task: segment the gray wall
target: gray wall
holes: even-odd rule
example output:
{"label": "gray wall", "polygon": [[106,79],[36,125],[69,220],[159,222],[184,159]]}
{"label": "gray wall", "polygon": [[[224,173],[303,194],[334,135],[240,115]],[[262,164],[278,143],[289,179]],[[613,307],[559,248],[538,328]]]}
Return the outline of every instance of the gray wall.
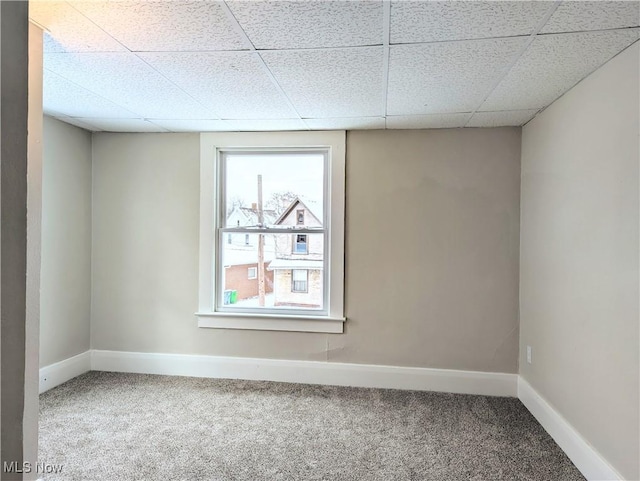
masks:
{"label": "gray wall", "polygon": [[[524,128],[522,162],[521,287],[521,375],[553,406],[627,479],[640,479],[638,463],[639,443],[639,321],[638,300],[639,234],[639,87],[638,78],[640,49],[637,43],[579,84]],[[526,345],[532,346],[532,364],[526,363]]]}
{"label": "gray wall", "polygon": [[[27,420],[32,414],[28,408],[29,402],[25,400],[25,390],[29,390],[29,374],[26,370],[26,280],[27,258],[27,170],[28,74],[28,4],[24,2],[1,2],[0,7],[0,207],[2,221],[0,227],[0,370],[1,388],[0,419],[0,463],[16,461],[21,464],[31,447],[23,444],[25,440],[31,438],[34,425]],[[21,475],[5,473],[0,472],[0,479],[22,479]]]}
{"label": "gray wall", "polygon": [[349,132],[347,140],[346,310],[346,333],[341,335],[307,333],[198,329],[194,315],[198,304],[199,136],[195,134],[94,134],[93,189],[92,349],[201,354],[369,363],[517,373],[520,150],[520,128],[427,131],[383,131]]}
{"label": "gray wall", "polygon": [[43,195],[40,351],[40,365],[45,366],[87,351],[90,347],[91,263],[91,192],[92,181],[91,133],[49,117],[45,117],[44,122]]}

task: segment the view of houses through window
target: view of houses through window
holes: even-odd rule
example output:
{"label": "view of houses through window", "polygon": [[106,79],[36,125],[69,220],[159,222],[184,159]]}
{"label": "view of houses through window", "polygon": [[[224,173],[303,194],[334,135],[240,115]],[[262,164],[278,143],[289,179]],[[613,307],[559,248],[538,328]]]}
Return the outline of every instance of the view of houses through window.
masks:
{"label": "view of houses through window", "polygon": [[317,310],[324,308],[324,278],[325,260],[324,256],[325,230],[323,223],[325,153],[313,152],[247,153],[224,152],[222,159],[223,204],[220,234],[219,273],[221,307],[228,309],[248,308]]}

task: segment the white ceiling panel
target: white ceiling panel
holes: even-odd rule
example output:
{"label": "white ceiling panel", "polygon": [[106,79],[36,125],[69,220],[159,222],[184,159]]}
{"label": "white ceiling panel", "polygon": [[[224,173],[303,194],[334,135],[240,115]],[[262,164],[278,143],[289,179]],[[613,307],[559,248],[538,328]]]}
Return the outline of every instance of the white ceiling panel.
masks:
{"label": "white ceiling panel", "polygon": [[132,118],[140,117],[140,115],[130,111],[84,88],[79,86],[52,72],[45,69],[43,73],[43,107],[46,114],[54,116],[59,115],[74,117]]}
{"label": "white ceiling panel", "polygon": [[361,118],[335,118],[313,119],[304,119],[305,122],[310,129],[315,130],[344,130],[385,129],[385,117],[363,117]]}
{"label": "white ceiling panel", "polygon": [[482,40],[460,42],[449,42],[424,45],[392,46],[390,52],[388,105],[387,114],[394,115],[443,113],[473,111],[480,103],[510,64],[519,50],[523,48],[526,40],[522,38]]}
{"label": "white ceiling panel", "polygon": [[49,32],[45,32],[43,42],[43,49],[45,53],[52,52],[87,52],[94,51],[107,52],[126,51],[124,47],[104,31],[71,6],[65,2],[31,1],[29,7],[29,16],[36,22],[49,30]]}
{"label": "white ceiling panel", "polygon": [[227,120],[226,122],[229,126],[229,130],[234,131],[276,131],[299,130],[308,130],[303,121],[299,119],[278,119],[276,120],[270,119],[264,120]]}
{"label": "white ceiling panel", "polygon": [[640,2],[636,1],[565,1],[560,5],[540,32],[549,33],[581,31],[613,29],[640,26]]}
{"label": "white ceiling panel", "polygon": [[538,111],[537,109],[535,110],[503,111],[497,112],[476,112],[467,124],[466,127],[489,127],[512,126],[521,126],[533,118]]}
{"label": "white ceiling panel", "polygon": [[139,54],[143,59],[177,85],[202,103],[210,107],[218,117],[228,119],[277,118],[297,118],[296,112],[290,107],[282,93],[277,89],[256,53],[248,52],[202,52],[200,53],[153,53]]}
{"label": "white ceiling panel", "polygon": [[538,109],[548,105],[583,78],[607,61],[627,46],[638,39],[639,29],[627,29],[625,30],[549,35],[537,37],[528,49],[484,103],[479,110],[488,111]]}
{"label": "white ceiling panel", "polygon": [[255,1],[234,1],[226,1],[236,18],[256,48],[261,49],[271,49],[356,46],[382,44],[382,30],[383,14],[382,1],[349,1],[339,0],[275,1],[271,0]]}
{"label": "white ceiling panel", "polygon": [[197,132],[220,131],[225,131],[230,130],[227,122],[223,120],[193,119],[189,120],[161,119],[150,119],[151,122],[171,132]]}
{"label": "white ceiling panel", "polygon": [[390,43],[412,43],[514,36],[533,34],[535,28],[542,20],[554,2],[547,1],[420,1],[392,1],[391,6]]}
{"label": "white ceiling panel", "polygon": [[44,62],[45,68],[90,91],[146,118],[215,118],[211,111],[197,102],[132,53],[53,53],[45,55]]}
{"label": "white ceiling panel", "polygon": [[72,5],[132,51],[194,51],[217,50],[237,50],[246,48],[240,36],[235,30],[225,10],[219,2],[207,0],[193,1],[101,1],[71,2]]}
{"label": "white ceiling panel", "polygon": [[142,119],[114,119],[92,118],[80,118],[74,119],[80,123],[95,127],[97,130],[109,132],[166,132],[167,130],[149,121]]}
{"label": "white ceiling panel", "polygon": [[302,117],[309,118],[338,117],[356,117],[379,116],[384,112],[383,101],[383,47],[371,47],[369,48],[325,50],[279,51],[261,52],[261,54],[268,66]]}
{"label": "white ceiling panel", "polygon": [[455,113],[453,114],[415,115],[416,116],[388,116],[386,123],[388,129],[419,129],[442,128],[459,128],[464,127],[472,113]]}

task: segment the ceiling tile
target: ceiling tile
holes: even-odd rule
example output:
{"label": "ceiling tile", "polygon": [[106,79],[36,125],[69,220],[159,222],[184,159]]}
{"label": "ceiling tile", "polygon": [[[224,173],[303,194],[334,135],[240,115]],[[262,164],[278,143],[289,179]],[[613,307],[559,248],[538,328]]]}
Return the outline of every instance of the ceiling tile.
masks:
{"label": "ceiling tile", "polygon": [[512,38],[455,42],[449,42],[424,45],[392,46],[390,50],[388,108],[388,114],[393,115],[424,114],[474,111],[510,64],[517,53],[525,44],[525,38]]}
{"label": "ceiling tile", "polygon": [[[185,91],[205,105],[209,106],[219,118],[232,119],[273,118],[292,118],[297,116],[296,112],[290,107],[285,98],[272,81],[256,52],[202,52],[200,53],[153,53],[139,54],[143,59]],[[212,115],[205,115],[200,118],[214,117]]]}
{"label": "ceiling tile", "polygon": [[267,49],[358,46],[382,44],[382,30],[383,14],[382,1],[336,1],[332,0],[294,1],[254,0],[250,1],[228,1],[227,4],[242,27],[256,48]]}
{"label": "ceiling tile", "polygon": [[476,112],[466,126],[467,127],[489,127],[512,126],[521,126],[533,118],[538,111],[537,109],[533,110],[504,111],[494,112]]}
{"label": "ceiling tile", "polygon": [[383,47],[371,47],[369,48],[341,49],[318,51],[311,50],[295,51],[273,51],[260,53],[268,66],[302,117],[308,118],[380,116],[383,112]]}
{"label": "ceiling tile", "polygon": [[388,129],[418,129],[441,128],[460,128],[464,126],[472,113],[455,113],[453,114],[441,114],[427,115],[405,116],[388,116],[386,123]]}
{"label": "ceiling tile", "polygon": [[268,119],[266,120],[227,120],[226,122],[230,131],[275,131],[298,130],[308,130],[303,121],[299,119]]}
{"label": "ceiling tile", "polygon": [[112,119],[90,118],[79,118],[74,120],[94,127],[101,131],[112,132],[165,132],[167,130],[153,123],[143,119]]}
{"label": "ceiling tile", "polygon": [[211,112],[181,90],[132,53],[52,53],[44,56],[44,67],[72,82],[145,118],[216,118]]}
{"label": "ceiling tile", "polygon": [[400,0],[391,2],[390,43],[408,43],[471,39],[525,35],[530,35],[541,21],[554,2],[547,1],[413,1]]}
{"label": "ceiling tile", "polygon": [[101,1],[71,2],[72,5],[132,51],[192,51],[215,50],[238,50],[246,47],[220,3],[215,1],[202,0],[200,1]]}
{"label": "ceiling tile", "polygon": [[540,32],[549,33],[613,29],[640,26],[640,2],[636,1],[565,1],[560,5]]}
{"label": "ceiling tile", "polygon": [[75,117],[131,118],[139,117],[139,115],[109,101],[84,88],[79,86],[46,69],[43,72],[43,108],[45,113],[52,116],[61,115]]}
{"label": "ceiling tile", "polygon": [[304,119],[305,122],[310,129],[315,130],[338,130],[385,129],[385,121],[384,117],[362,117],[360,118],[335,118],[313,119]]}
{"label": "ceiling tile", "polygon": [[229,131],[230,129],[228,123],[223,120],[193,119],[189,120],[161,119],[150,119],[151,122],[171,132],[197,132],[220,131]]}
{"label": "ceiling tile", "polygon": [[29,5],[29,17],[42,26],[47,28],[49,32],[45,31],[43,41],[43,49],[45,53],[52,52],[82,52],[97,51],[104,52],[127,51],[123,46],[75,9],[65,2],[37,1],[32,0]]}
{"label": "ceiling tile", "polygon": [[478,110],[486,111],[539,109],[548,105],[586,76],[618,53],[637,39],[639,35],[639,29],[628,29],[624,30],[538,36],[508,74]]}

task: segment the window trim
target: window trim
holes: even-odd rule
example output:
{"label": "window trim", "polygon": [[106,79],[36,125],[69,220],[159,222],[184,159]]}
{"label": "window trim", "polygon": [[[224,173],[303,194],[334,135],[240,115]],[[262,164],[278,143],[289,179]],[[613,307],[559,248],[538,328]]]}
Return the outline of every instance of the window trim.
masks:
{"label": "window trim", "polygon": [[[200,244],[199,275],[199,303],[197,315],[199,327],[339,333],[343,333],[344,313],[344,237],[345,147],[346,131],[316,131],[312,132],[242,132],[200,133]],[[326,315],[301,314],[219,312],[215,310],[214,294],[216,281],[214,252],[219,251],[221,239],[215,234],[216,223],[215,214],[219,212],[218,173],[216,168],[220,152],[224,150],[284,150],[326,149],[330,152],[326,175],[328,186],[325,218],[330,238],[325,246],[325,255],[329,255],[329,271],[327,277]]]}

